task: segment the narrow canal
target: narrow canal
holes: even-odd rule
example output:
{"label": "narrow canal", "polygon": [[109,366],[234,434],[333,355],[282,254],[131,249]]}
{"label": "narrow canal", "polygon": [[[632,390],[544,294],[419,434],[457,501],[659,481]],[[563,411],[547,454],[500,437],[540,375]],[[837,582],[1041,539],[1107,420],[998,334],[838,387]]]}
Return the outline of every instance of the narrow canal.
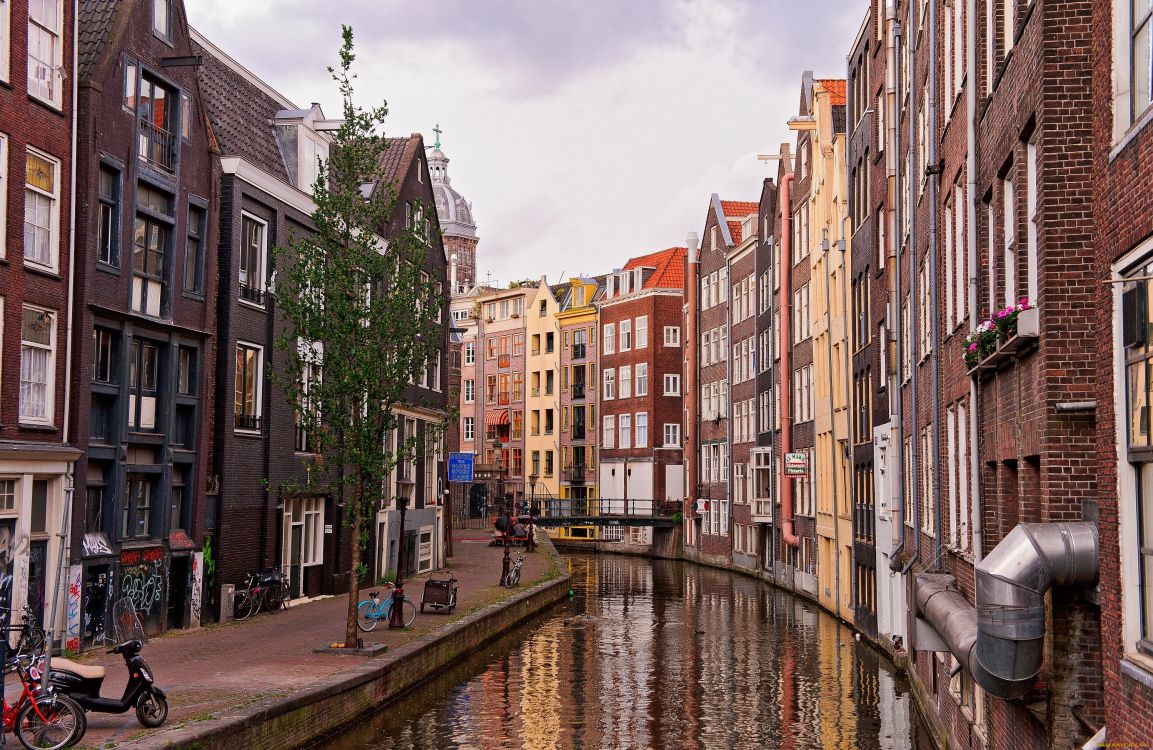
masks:
{"label": "narrow canal", "polygon": [[579,748],[744,748],[926,750],[932,747],[920,729],[911,697],[889,665],[845,627],[814,606],[742,576],[688,564],[609,555],[563,557],[573,576],[573,601],[517,630],[466,662],[332,740],[324,748],[369,748],[373,750],[522,748],[540,750]]}

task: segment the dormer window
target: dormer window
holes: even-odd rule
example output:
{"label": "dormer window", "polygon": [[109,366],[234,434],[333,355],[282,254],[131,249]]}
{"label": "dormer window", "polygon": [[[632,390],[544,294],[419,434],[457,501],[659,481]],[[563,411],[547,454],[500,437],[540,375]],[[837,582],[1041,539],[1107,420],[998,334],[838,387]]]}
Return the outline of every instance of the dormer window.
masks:
{"label": "dormer window", "polygon": [[311,135],[307,128],[301,124],[299,128],[300,158],[300,163],[298,171],[298,188],[307,193],[312,194],[314,186],[320,172],[320,166],[327,160],[328,152],[326,144]]}

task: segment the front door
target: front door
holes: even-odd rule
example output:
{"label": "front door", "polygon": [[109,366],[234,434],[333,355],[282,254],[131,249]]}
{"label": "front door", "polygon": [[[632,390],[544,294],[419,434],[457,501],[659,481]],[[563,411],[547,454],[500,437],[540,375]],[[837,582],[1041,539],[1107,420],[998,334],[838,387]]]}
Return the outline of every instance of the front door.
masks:
{"label": "front door", "polygon": [[189,562],[190,558],[185,556],[174,556],[171,561],[169,576],[169,585],[167,615],[167,630],[186,628],[186,617],[190,586],[191,572]]}
{"label": "front door", "polygon": [[303,595],[302,587],[303,579],[303,542],[304,526],[299,524],[292,524],[291,529],[289,543],[287,552],[288,556],[286,563],[288,567],[290,591],[292,597],[297,598]]}

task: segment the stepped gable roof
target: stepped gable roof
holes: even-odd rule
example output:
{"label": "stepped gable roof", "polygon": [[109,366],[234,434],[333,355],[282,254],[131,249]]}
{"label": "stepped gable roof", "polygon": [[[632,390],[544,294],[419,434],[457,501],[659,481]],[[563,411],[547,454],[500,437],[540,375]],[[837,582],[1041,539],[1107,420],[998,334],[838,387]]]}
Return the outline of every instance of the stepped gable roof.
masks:
{"label": "stepped gable roof", "polygon": [[846,79],[817,79],[817,83],[821,84],[822,87],[831,94],[831,103],[835,106],[844,106],[847,104],[846,83]]}
{"label": "stepped gable roof", "polygon": [[78,80],[85,80],[89,78],[102,52],[109,48],[116,19],[120,4],[119,0],[80,0],[79,4],[78,64]]}
{"label": "stepped gable roof", "polygon": [[683,289],[684,281],[684,269],[687,252],[686,247],[673,247],[660,251],[630,259],[622,270],[628,270],[644,267],[656,268],[644,285],[644,289],[661,288],[670,288]]}
{"label": "stepped gable roof", "polygon": [[277,140],[272,119],[284,109],[283,104],[255,85],[225,61],[218,58],[212,49],[194,42],[194,50],[204,58],[198,72],[204,106],[207,112],[210,126],[223,156],[240,156],[289,184],[293,183]]}

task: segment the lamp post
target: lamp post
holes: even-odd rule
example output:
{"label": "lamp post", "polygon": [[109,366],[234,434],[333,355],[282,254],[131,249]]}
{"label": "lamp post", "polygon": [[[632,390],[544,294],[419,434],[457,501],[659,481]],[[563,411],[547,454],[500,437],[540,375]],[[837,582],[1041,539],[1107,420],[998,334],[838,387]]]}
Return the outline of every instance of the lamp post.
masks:
{"label": "lamp post", "polygon": [[535,494],[535,487],[539,477],[535,472],[530,474],[528,478],[530,485],[529,522],[528,527],[528,538],[526,542],[526,549],[530,552],[534,550],[535,546],[534,539],[535,533],[534,522],[534,518],[537,513]]}
{"label": "lamp post", "polygon": [[[407,501],[407,493],[403,488],[396,500],[400,512],[396,580],[392,595],[393,600],[389,620],[389,628],[396,628],[404,627],[404,617],[403,606],[405,597],[403,588],[404,584],[405,546],[404,532]],[[399,479],[397,483],[401,486],[414,484],[411,479]]]}

